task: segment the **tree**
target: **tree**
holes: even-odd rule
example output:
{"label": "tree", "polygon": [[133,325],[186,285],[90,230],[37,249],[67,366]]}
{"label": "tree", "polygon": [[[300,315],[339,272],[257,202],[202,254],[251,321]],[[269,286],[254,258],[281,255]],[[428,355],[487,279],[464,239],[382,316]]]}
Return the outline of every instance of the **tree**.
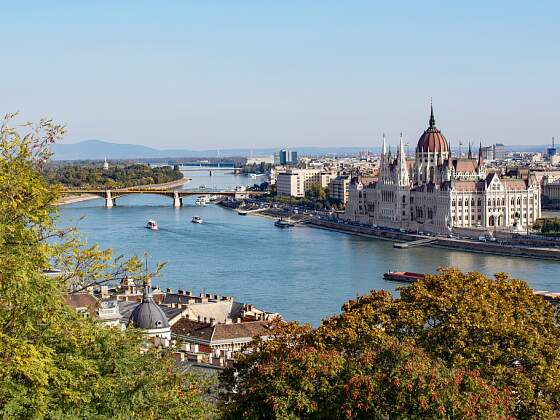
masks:
{"label": "tree", "polygon": [[500,391],[486,382],[475,372],[447,368],[410,344],[385,336],[383,340],[373,342],[363,351],[349,353],[321,341],[316,330],[292,324],[277,327],[272,339],[267,341],[257,340],[252,344],[253,351],[238,358],[234,369],[227,370],[223,376],[227,391],[223,396],[222,413],[224,418],[254,418],[258,419],[279,418],[307,419],[368,418],[378,419],[393,418],[508,418],[511,398],[507,391]]}
{"label": "tree", "polygon": [[259,413],[272,413],[272,417],[301,418],[347,417],[362,418],[424,417],[435,418],[505,418],[513,416],[520,418],[551,418],[558,414],[560,407],[560,327],[558,314],[549,303],[534,294],[524,281],[512,279],[500,272],[493,280],[479,273],[463,273],[455,269],[443,269],[439,273],[400,290],[400,298],[394,298],[389,292],[375,291],[345,303],[341,314],[327,319],[316,329],[292,326],[287,329],[279,328],[270,342],[255,342],[253,352],[240,358],[224,378],[228,390],[223,397],[223,413],[231,418],[242,413],[257,417]]}
{"label": "tree", "polygon": [[318,183],[314,183],[316,184],[312,184],[306,194],[307,197],[312,200],[322,201],[326,199],[327,197],[327,193],[323,187]]}
{"label": "tree", "polygon": [[[48,146],[64,134],[64,127],[44,119],[36,126],[27,124],[27,134],[22,135],[10,125],[15,115],[4,116],[0,126],[0,417],[8,418],[204,418],[212,415],[212,410],[206,401],[204,386],[198,379],[180,372],[168,354],[153,349],[143,353],[139,351],[144,341],[137,331],[124,332],[102,327],[91,320],[83,318],[64,304],[64,298],[67,293],[67,278],[53,279],[43,275],[42,270],[49,268],[52,261],[65,258],[68,264],[81,267],[82,274],[93,281],[106,271],[105,265],[111,258],[110,253],[94,247],[85,249],[77,244],[74,236],[55,227],[55,203],[60,192],[58,187],[47,184],[40,171],[49,158]],[[136,263],[131,261],[122,265],[134,272]],[[76,246],[82,250],[72,255],[72,251]]]}
{"label": "tree", "polygon": [[[349,302],[344,306],[342,314],[324,323],[320,335],[334,347],[348,351],[359,351],[379,336],[379,329],[402,342],[410,342],[422,349],[434,359],[442,361],[448,368],[478,370],[482,378],[500,389],[509,389],[516,397],[515,414],[524,418],[549,418],[560,409],[560,332],[558,315],[549,303],[534,294],[525,282],[513,279],[502,273],[497,274],[493,280],[479,273],[463,273],[455,269],[444,269],[438,274],[400,290],[400,298],[395,299],[388,294],[376,292]],[[345,332],[336,336],[331,333],[332,329]]]}

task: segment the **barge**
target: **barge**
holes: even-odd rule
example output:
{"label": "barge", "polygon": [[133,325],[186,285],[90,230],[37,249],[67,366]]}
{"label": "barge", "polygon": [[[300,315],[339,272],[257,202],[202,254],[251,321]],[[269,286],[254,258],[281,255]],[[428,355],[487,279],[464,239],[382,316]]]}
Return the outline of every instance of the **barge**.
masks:
{"label": "barge", "polygon": [[397,271],[399,272],[392,271],[384,273],[384,279],[387,280],[401,282],[412,283],[419,280],[423,280],[426,274],[403,271]]}

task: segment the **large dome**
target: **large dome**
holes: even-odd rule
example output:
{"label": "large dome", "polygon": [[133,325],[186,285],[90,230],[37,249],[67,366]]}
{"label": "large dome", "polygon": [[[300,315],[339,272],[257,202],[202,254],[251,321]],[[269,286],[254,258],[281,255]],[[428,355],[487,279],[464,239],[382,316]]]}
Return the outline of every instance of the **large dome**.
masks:
{"label": "large dome", "polygon": [[438,153],[449,152],[449,146],[447,141],[441,132],[436,128],[435,123],[435,119],[433,113],[433,108],[432,106],[428,129],[424,131],[417,144],[416,152],[423,152]]}
{"label": "large dome", "polygon": [[132,312],[129,319],[129,323],[140,329],[151,330],[165,328],[169,328],[169,323],[164,312],[153,300],[150,286],[145,286],[144,296],[142,301]]}

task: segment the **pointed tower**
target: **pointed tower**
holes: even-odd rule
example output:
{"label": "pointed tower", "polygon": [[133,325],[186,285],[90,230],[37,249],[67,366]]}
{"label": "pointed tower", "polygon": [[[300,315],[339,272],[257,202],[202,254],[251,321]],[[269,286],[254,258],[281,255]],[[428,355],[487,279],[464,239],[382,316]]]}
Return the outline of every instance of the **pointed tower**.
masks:
{"label": "pointed tower", "polygon": [[472,159],[472,153],[471,146],[471,142],[469,141],[468,155],[468,159]]}
{"label": "pointed tower", "polygon": [[482,151],[482,145],[480,141],[480,143],[478,157],[478,167],[479,171],[483,164]]}
{"label": "pointed tower", "polygon": [[107,161],[106,157],[105,157],[103,165],[103,170],[105,170],[105,171],[109,169],[109,165]]}
{"label": "pointed tower", "polygon": [[397,157],[397,167],[398,175],[397,184],[404,187],[409,185],[409,177],[407,165],[402,132],[400,134],[400,140],[399,149]]}

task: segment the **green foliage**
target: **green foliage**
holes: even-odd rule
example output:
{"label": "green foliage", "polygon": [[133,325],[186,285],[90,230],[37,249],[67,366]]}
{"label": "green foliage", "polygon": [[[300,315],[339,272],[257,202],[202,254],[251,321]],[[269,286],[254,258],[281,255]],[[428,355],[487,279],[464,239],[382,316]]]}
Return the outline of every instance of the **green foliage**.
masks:
{"label": "green foliage", "polygon": [[257,174],[264,174],[270,172],[273,166],[272,164],[262,162],[258,164],[257,163],[247,164],[244,165],[241,170],[241,173],[246,174],[254,173]]}
{"label": "green foliage", "polygon": [[108,170],[104,170],[101,166],[82,166],[78,165],[56,166],[47,166],[42,173],[50,184],[61,184],[66,187],[105,189],[122,188],[144,185],[166,183],[184,178],[177,165],[175,167],[165,166],[152,167],[144,164],[131,164],[129,165],[122,165],[110,166]]}
{"label": "green foliage", "polygon": [[[204,385],[195,378],[181,373],[169,355],[155,350],[141,352],[144,341],[139,332],[105,328],[91,320],[83,318],[64,303],[68,281],[63,277],[54,280],[41,273],[55,260],[65,261],[66,266],[79,268],[79,273],[93,282],[102,281],[107,273],[116,267],[133,272],[138,269],[138,260],[108,263],[112,255],[95,247],[85,248],[75,241],[75,237],[54,227],[54,204],[58,197],[58,188],[47,183],[40,171],[49,156],[46,146],[64,134],[64,128],[46,119],[36,126],[27,125],[29,133],[23,136],[9,125],[15,115],[7,115],[0,126],[0,418],[152,418],[208,418],[214,413],[206,400]],[[56,246],[50,242],[56,238]]]}
{"label": "green foliage", "polygon": [[545,234],[553,234],[550,236],[555,236],[555,234],[560,234],[560,218],[556,217],[551,218],[543,218],[537,219],[532,229],[538,230]]}
{"label": "green foliage", "polygon": [[493,280],[478,273],[462,273],[454,269],[448,269],[400,290],[400,298],[395,298],[386,292],[375,292],[345,303],[342,314],[325,320],[317,330],[293,325],[280,329],[272,341],[255,343],[256,351],[240,358],[224,378],[230,392],[224,394],[223,412],[230,419],[240,414],[263,419],[263,412],[277,418],[408,418],[412,417],[433,418],[553,418],[560,409],[560,318],[551,305],[533,293],[526,283],[498,273]]}

